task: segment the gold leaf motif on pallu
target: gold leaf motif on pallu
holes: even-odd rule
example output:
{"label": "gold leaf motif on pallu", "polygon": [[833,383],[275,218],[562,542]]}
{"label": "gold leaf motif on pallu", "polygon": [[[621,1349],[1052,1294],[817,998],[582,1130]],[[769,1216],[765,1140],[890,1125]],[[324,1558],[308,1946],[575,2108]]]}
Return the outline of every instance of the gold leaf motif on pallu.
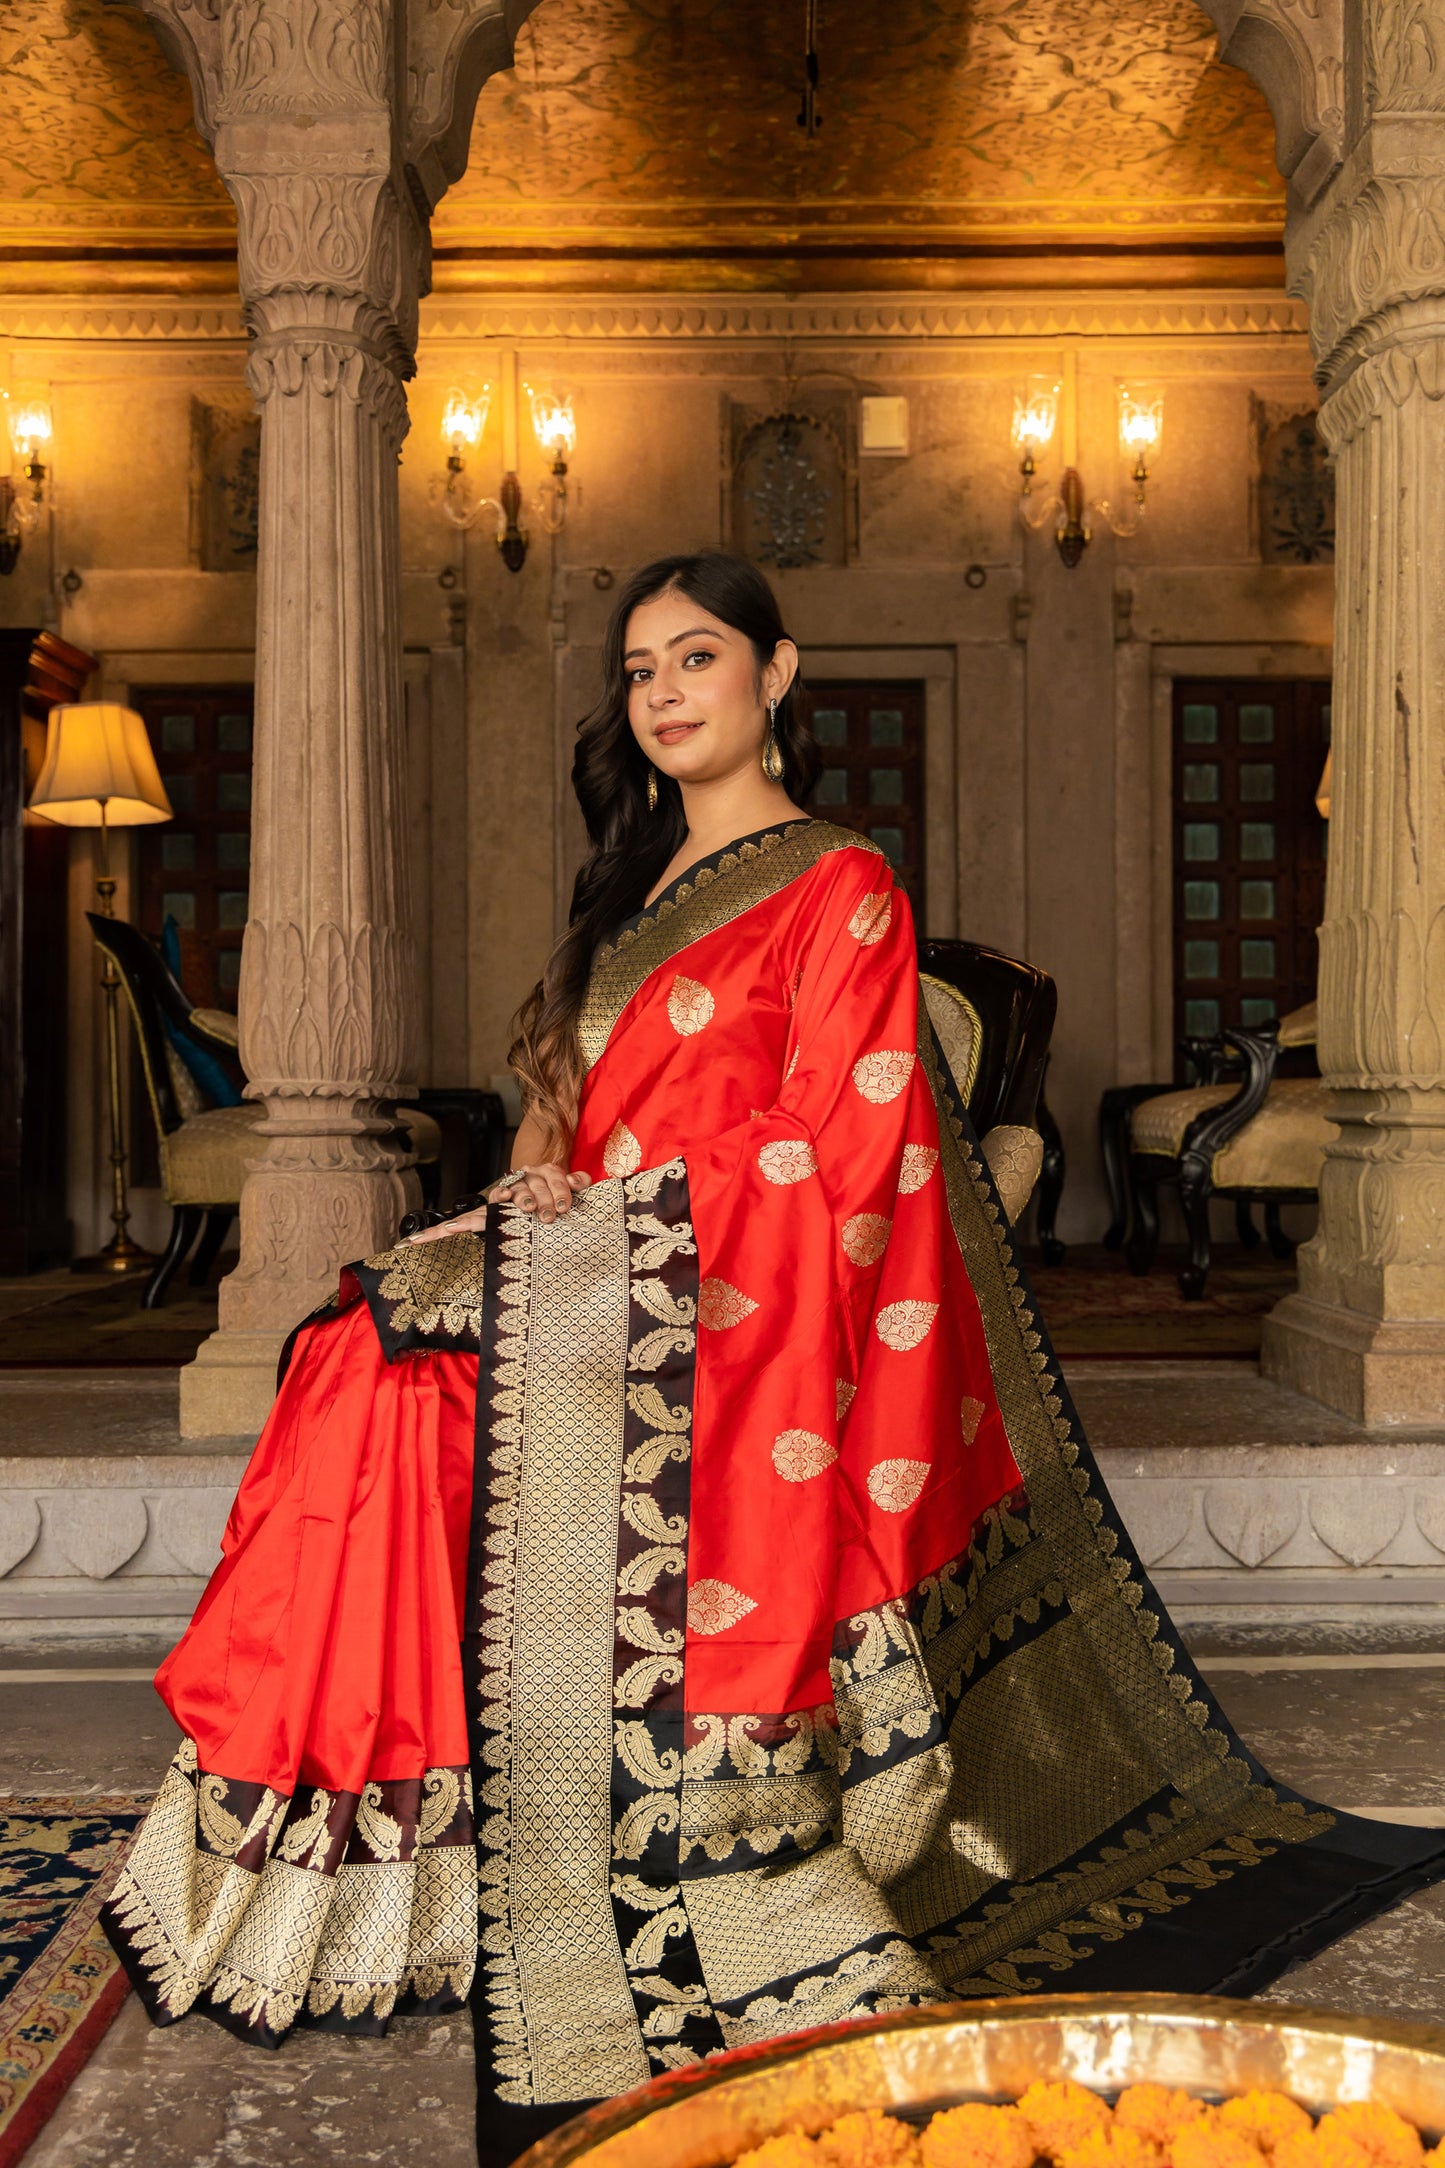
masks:
{"label": "gold leaf motif on pallu", "polygon": [[701,1032],[711,1020],[715,1012],[715,999],[707,987],[698,981],[680,974],[674,978],[667,1000],[667,1014],[674,1029],[680,1036],[692,1036]]}
{"label": "gold leaf motif on pallu", "polygon": [[869,1470],[866,1481],[870,1497],[883,1511],[900,1514],[913,1504],[927,1480],[931,1463],[907,1458],[890,1458],[876,1464]]}
{"label": "gold leaf motif on pallu", "polygon": [[887,1245],[892,1225],[891,1219],[876,1214],[864,1213],[853,1216],[843,1226],[841,1239],[845,1254],[856,1265],[867,1268],[882,1256]]}
{"label": "gold leaf motif on pallu", "polygon": [[603,1165],[608,1176],[615,1178],[631,1175],[640,1167],[642,1155],[639,1142],[628,1126],[619,1119],[607,1137],[603,1153]]}
{"label": "gold leaf motif on pallu", "polygon": [[805,1429],[791,1429],[780,1434],[775,1440],[772,1450],[773,1465],[778,1474],[790,1482],[802,1483],[823,1472],[839,1458],[836,1449],[826,1438]]}
{"label": "gold leaf motif on pallu", "polygon": [[874,945],[888,932],[892,917],[892,894],[887,890],[870,894],[860,903],[849,923],[848,931],[863,947]]}
{"label": "gold leaf motif on pallu", "polygon": [[693,1584],[688,1597],[687,1620],[689,1631],[709,1637],[728,1630],[757,1608],[756,1601],[721,1579],[705,1578]]}
{"label": "gold leaf motif on pallu", "polygon": [[898,1190],[903,1195],[914,1194],[926,1185],[938,1162],[939,1154],[934,1148],[919,1144],[910,1144],[904,1147],[901,1160]]}
{"label": "gold leaf motif on pallu", "polygon": [[817,1173],[818,1161],[811,1143],[804,1139],[775,1141],[760,1147],[757,1164],[768,1181],[779,1186],[791,1186]]}
{"label": "gold leaf motif on pallu", "polygon": [[871,1104],[882,1105],[892,1102],[906,1089],[914,1066],[915,1056],[908,1050],[884,1049],[862,1056],[854,1063],[851,1073],[854,1085],[862,1097]]}
{"label": "gold leaf motif on pallu", "polygon": [[841,1422],[846,1415],[856,1395],[857,1389],[856,1384],[844,1379],[837,1379],[835,1383],[836,1389],[836,1418]]}
{"label": "gold leaf motif on pallu", "polygon": [[921,1300],[904,1299],[885,1306],[878,1313],[875,1323],[878,1338],[889,1349],[900,1352],[912,1350],[921,1344],[931,1329],[939,1307],[938,1303]]}
{"label": "gold leaf motif on pallu", "polygon": [[730,1330],[757,1311],[759,1305],[739,1289],[719,1277],[709,1277],[701,1282],[698,1299],[698,1324],[708,1331]]}
{"label": "gold leaf motif on pallu", "polygon": [[980,1425],[987,1411],[985,1403],[973,1396],[964,1396],[961,1405],[961,1425],[965,1441],[969,1446],[974,1443]]}

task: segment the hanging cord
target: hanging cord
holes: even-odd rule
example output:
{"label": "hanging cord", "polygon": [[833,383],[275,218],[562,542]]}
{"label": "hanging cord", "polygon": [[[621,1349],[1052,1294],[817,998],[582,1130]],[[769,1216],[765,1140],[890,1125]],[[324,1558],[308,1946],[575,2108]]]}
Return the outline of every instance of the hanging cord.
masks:
{"label": "hanging cord", "polygon": [[818,107],[819,61],[817,48],[818,36],[818,0],[806,0],[805,19],[805,79],[797,122],[810,138],[816,134],[822,123]]}

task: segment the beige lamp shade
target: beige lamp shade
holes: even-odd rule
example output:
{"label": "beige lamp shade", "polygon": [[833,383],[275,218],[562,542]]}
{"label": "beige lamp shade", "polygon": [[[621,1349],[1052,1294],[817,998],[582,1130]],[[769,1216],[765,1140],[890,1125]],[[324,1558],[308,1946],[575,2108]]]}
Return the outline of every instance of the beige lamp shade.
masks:
{"label": "beige lamp shade", "polygon": [[1315,802],[1317,810],[1323,819],[1329,820],[1331,816],[1332,778],[1332,748],[1327,753],[1326,761],[1316,793]]}
{"label": "beige lamp shade", "polygon": [[44,762],[30,800],[30,809],[59,824],[84,827],[132,825],[165,821],[174,815],[161,780],[143,718],[135,711],[116,703],[93,702],[59,706],[49,713]]}

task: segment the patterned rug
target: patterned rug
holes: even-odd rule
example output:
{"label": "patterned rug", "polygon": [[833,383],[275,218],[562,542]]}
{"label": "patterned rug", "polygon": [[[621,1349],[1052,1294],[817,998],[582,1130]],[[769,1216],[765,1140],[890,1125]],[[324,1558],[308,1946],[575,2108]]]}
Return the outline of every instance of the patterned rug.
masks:
{"label": "patterned rug", "polygon": [[1263,1244],[1252,1252],[1233,1245],[1219,1249],[1201,1300],[1188,1302],[1180,1295],[1176,1275],[1185,1260],[1184,1253],[1161,1250],[1151,1273],[1139,1279],[1130,1274],[1121,1254],[1096,1245],[1070,1247],[1064,1264],[1052,1268],[1030,1253],[1028,1268],[1039,1309],[1058,1356],[1065,1361],[1096,1359],[1210,1360],[1258,1358],[1263,1318],[1297,1283],[1294,1263],[1277,1261]]}
{"label": "patterned rug", "polygon": [[67,1796],[0,1799],[0,2168],[13,2168],[96,2047],[124,2000],[129,1985],[99,1926],[98,1911],[125,1844],[149,1804],[149,1795],[125,1794],[80,1799]]}

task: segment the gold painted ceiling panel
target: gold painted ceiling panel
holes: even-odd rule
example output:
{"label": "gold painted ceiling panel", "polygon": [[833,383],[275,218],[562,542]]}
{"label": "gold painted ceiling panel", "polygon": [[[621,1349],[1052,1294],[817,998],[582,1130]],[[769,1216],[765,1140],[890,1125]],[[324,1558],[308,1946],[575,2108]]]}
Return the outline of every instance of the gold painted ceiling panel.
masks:
{"label": "gold painted ceiling panel", "polygon": [[[516,66],[483,89],[468,174],[438,210],[434,238],[443,253],[516,263],[523,259],[713,256],[721,266],[774,252],[905,257],[993,248],[1272,246],[1283,231],[1283,201],[1268,110],[1249,81],[1216,62],[1213,29],[1192,0],[820,0],[821,130],[810,140],[798,126],[805,0],[545,0],[519,34]],[[162,255],[227,248],[234,235],[233,211],[194,129],[188,87],[168,67],[141,17],[102,0],[5,0],[0,12],[0,247],[42,254],[136,250]]]}
{"label": "gold painted ceiling panel", "polygon": [[1263,98],[1242,74],[1217,63],[1214,29],[1193,0],[820,0],[821,130],[810,141],[796,122],[803,77],[803,0],[545,0],[519,34],[516,67],[483,90],[468,173],[438,212],[437,243],[563,248],[628,243],[786,244],[809,237],[841,244],[1187,241],[1274,241],[1283,231],[1283,185],[1275,168],[1273,127]]}

